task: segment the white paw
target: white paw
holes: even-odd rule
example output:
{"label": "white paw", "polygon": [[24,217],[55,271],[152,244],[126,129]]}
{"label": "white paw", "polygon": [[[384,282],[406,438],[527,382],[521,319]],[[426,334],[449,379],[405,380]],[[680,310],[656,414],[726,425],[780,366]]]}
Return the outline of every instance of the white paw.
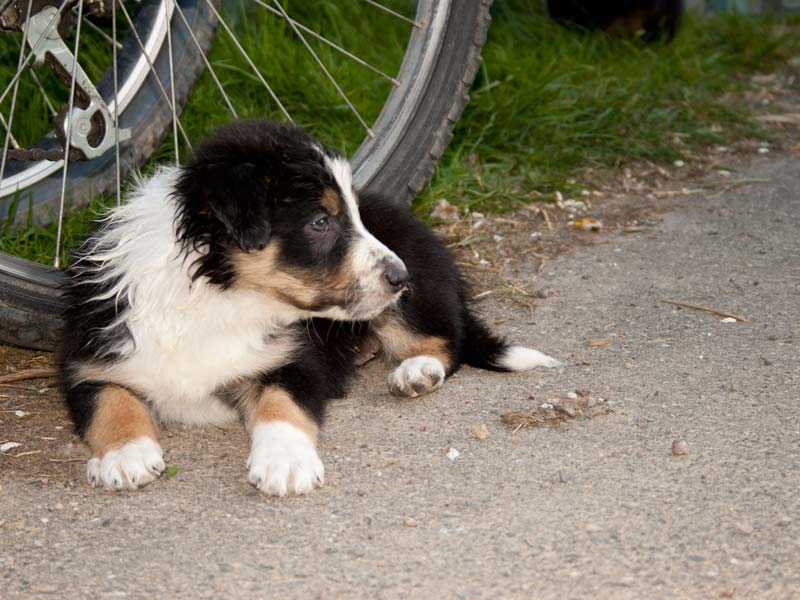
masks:
{"label": "white paw", "polygon": [[443,385],[445,378],[445,370],[443,364],[435,357],[422,355],[404,360],[388,377],[389,390],[394,395],[404,397],[416,397],[434,391]]}
{"label": "white paw", "polygon": [[160,445],[151,438],[143,436],[114,449],[107,451],[102,459],[94,457],[87,462],[87,475],[90,483],[93,487],[102,486],[108,489],[137,489],[157,479],[162,473],[166,466],[163,459],[163,451]]}
{"label": "white paw", "polygon": [[499,365],[511,371],[523,371],[538,367],[553,368],[562,366],[561,362],[554,358],[536,350],[520,346],[511,346],[506,350],[504,355],[498,362]]}
{"label": "white paw", "polygon": [[247,462],[248,470],[248,481],[265,494],[270,495],[284,496],[288,494],[305,494],[324,483],[324,467],[318,456],[315,445],[308,435],[288,422],[274,421],[256,425],[252,434],[251,452]]}

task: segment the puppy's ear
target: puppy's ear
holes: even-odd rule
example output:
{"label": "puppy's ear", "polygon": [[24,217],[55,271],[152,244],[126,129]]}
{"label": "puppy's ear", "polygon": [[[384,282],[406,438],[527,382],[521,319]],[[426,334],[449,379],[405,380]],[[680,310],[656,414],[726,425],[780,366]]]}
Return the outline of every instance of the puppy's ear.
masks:
{"label": "puppy's ear", "polygon": [[268,244],[271,231],[270,221],[271,215],[271,203],[268,197],[267,180],[259,175],[255,165],[248,163],[232,166],[224,176],[217,178],[213,185],[217,188],[216,201],[210,203],[209,208],[214,216],[225,228],[227,234],[243,251],[261,250]]}
{"label": "puppy's ear", "polygon": [[185,213],[192,213],[206,223],[205,235],[220,243],[220,233],[243,251],[261,250],[266,246],[270,238],[272,206],[266,178],[259,173],[256,165],[249,163],[200,163],[191,164],[182,172],[178,187],[179,193],[183,196]]}

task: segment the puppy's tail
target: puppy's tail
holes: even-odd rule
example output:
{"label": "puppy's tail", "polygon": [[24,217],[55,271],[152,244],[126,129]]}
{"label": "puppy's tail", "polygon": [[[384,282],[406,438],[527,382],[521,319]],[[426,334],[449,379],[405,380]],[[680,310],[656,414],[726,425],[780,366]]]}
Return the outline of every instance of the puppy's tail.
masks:
{"label": "puppy's tail", "polygon": [[559,361],[539,351],[521,346],[509,344],[506,340],[496,336],[470,311],[466,309],[464,318],[465,334],[462,345],[462,362],[476,368],[503,372],[528,370],[537,367],[553,368],[562,365]]}

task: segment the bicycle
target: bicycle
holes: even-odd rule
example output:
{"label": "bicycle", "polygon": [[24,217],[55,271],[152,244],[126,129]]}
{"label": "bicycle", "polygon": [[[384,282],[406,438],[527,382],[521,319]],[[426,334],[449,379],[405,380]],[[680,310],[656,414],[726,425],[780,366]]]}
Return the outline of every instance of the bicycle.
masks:
{"label": "bicycle", "polygon": [[[90,198],[112,193],[119,202],[123,179],[151,157],[166,136],[171,135],[175,158],[192,143],[180,121],[190,93],[204,71],[212,78],[232,117],[238,116],[234,99],[227,95],[216,68],[206,57],[214,37],[227,36],[250,68],[249,78],[258,81],[285,119],[291,121],[291,106],[286,107],[236,37],[235,28],[221,8],[221,0],[145,0],[139,3],[101,0],[0,0],[0,30],[18,38],[17,68],[0,94],[0,134],[5,134],[0,171],[0,210],[11,222],[26,218],[44,222],[57,211],[58,223],[52,267],[0,252],[0,341],[31,348],[50,350],[56,345],[60,311],[61,221],[67,204],[84,205]],[[422,187],[452,136],[453,127],[466,104],[490,20],[488,0],[395,0],[392,6],[372,0],[361,0],[363,7],[389,16],[410,29],[397,74],[388,74],[292,16],[292,5],[274,0],[252,0],[243,10],[267,10],[293,33],[364,129],[364,139],[351,158],[357,189],[390,191],[406,205]],[[14,134],[14,114],[22,76],[47,99],[48,88],[30,65],[45,63],[59,76],[68,92],[68,100],[57,111],[54,102],[47,102],[55,127],[29,145],[20,144]],[[310,44],[312,39],[392,84],[376,119],[369,125]],[[81,31],[86,36],[107,41],[112,64],[91,74],[81,66]],[[8,100],[8,114],[1,110]],[[64,40],[73,38],[72,48]]]}

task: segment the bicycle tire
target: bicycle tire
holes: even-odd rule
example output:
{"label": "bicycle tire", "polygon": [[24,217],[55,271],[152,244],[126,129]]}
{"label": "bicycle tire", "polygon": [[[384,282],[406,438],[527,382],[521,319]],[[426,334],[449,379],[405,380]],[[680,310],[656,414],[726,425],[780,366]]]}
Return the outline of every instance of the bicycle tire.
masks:
{"label": "bicycle tire", "polygon": [[[171,130],[171,110],[153,75],[149,73],[136,89],[132,99],[119,118],[120,128],[131,128],[132,138],[121,146],[121,175],[123,179],[134,169],[147,160],[160,145]],[[115,187],[115,153],[111,149],[101,156],[89,161],[70,161],[67,180],[71,206],[84,206],[92,198],[110,193]],[[204,64],[182,23],[173,15],[172,34],[175,83],[175,99],[179,114],[196,82],[202,73]],[[62,172],[58,169],[24,189],[22,203],[33,206],[34,219],[41,224],[48,223],[53,213],[57,214],[60,202]],[[216,19],[205,0],[180,0],[180,5],[194,34],[207,54],[215,33]],[[142,52],[130,31],[125,38],[119,58],[119,78],[122,83]],[[145,0],[132,18],[142,38],[156,19],[162,0]],[[169,61],[166,43],[162,41],[153,64],[160,80],[169,82]],[[98,92],[109,102],[114,98],[113,75],[109,68],[97,85]],[[51,148],[55,142],[52,132],[36,142],[33,147]],[[5,214],[15,197],[8,195],[0,199],[0,214]],[[10,176],[9,171],[18,161],[9,161],[6,178]],[[212,0],[216,8],[222,0]]]}
{"label": "bicycle tire", "polygon": [[[435,18],[441,25],[434,36],[412,38],[406,53],[407,60],[413,47],[425,49],[428,67],[423,77],[412,70],[420,66],[404,59],[399,74],[414,78],[417,89],[407,98],[390,97],[375,124],[376,138],[365,142],[354,155],[354,181],[358,189],[392,195],[398,202],[408,206],[430,176],[452,137],[453,128],[469,98],[468,93],[480,63],[480,51],[485,41],[490,21],[489,11],[491,0],[465,3],[445,1],[428,3],[427,7],[431,12],[424,18]],[[61,309],[60,284],[64,276],[56,269],[0,253],[0,341],[28,348],[52,350],[57,343]],[[364,156],[380,156],[380,160],[366,161]],[[434,49],[424,46],[433,43],[432,37],[436,37]]]}

